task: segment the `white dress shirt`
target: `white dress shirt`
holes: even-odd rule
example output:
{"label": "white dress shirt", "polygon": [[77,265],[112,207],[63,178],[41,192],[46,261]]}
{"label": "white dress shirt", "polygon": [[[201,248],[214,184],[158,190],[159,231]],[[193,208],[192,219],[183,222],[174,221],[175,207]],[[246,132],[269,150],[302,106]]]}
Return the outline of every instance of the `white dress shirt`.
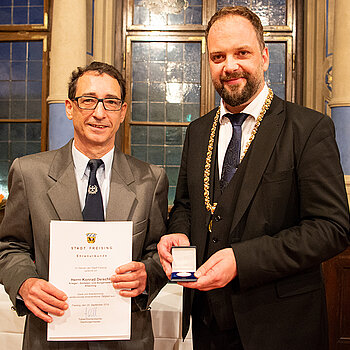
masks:
{"label": "white dress shirt", "polygon": [[[268,88],[266,84],[265,84],[263,89],[258,95],[242,112],[250,115],[246,119],[242,125],[241,151],[240,155],[242,156],[251,135],[251,133],[254,128],[257,119],[259,115],[267,97],[268,93]],[[232,125],[230,121],[227,117],[223,117],[227,113],[231,113],[224,106],[223,100],[221,98],[220,107],[219,129],[218,148],[218,158],[219,176],[221,179],[222,168],[226,151],[227,148],[232,136]]]}
{"label": "white dress shirt", "polygon": [[[84,208],[89,176],[90,174],[90,169],[88,163],[90,159],[84,155],[84,154],[77,150],[73,141],[72,149],[72,153],[75,173],[79,196],[80,203],[81,207],[81,212]],[[114,153],[114,146],[113,149],[106,154],[101,158],[103,160],[104,164],[97,169],[96,177],[100,187],[103,201],[104,212],[104,216],[106,219],[106,211],[108,203],[110,189],[111,171]]]}

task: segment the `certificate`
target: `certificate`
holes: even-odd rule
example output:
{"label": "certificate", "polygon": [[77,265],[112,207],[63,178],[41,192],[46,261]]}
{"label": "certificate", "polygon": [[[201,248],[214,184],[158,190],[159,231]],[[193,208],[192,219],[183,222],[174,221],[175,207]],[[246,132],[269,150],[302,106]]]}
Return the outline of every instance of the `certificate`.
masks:
{"label": "certificate", "polygon": [[110,279],[117,267],[132,260],[132,221],[116,222],[109,222],[51,221],[50,228],[50,246],[49,281],[68,296],[67,302],[69,307],[61,317],[51,315],[54,321],[48,324],[47,340],[51,341],[94,340],[113,340],[130,339],[131,319],[131,298],[119,296],[119,291],[115,290]]}

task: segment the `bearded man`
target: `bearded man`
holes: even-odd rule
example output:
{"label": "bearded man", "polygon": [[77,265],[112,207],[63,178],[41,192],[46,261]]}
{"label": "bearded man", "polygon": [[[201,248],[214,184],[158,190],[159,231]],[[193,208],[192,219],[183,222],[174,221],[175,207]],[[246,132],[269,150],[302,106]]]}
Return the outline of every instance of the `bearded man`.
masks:
{"label": "bearded man", "polygon": [[221,98],[220,106],[189,125],[185,140],[174,205],[171,212],[167,233],[158,244],[158,250],[163,267],[169,278],[171,274],[171,246],[192,245],[197,246],[197,281],[179,283],[184,286],[183,315],[183,338],[188,333],[190,314],[192,314],[193,349],[277,350],[328,349],[327,318],[321,263],[345,249],[349,241],[349,213],[343,175],[331,119],[317,112],[280,99],[269,89],[264,80],[264,74],[269,64],[269,54],[264,42],[262,25],[258,17],[247,8],[238,6],[219,10],[209,21],[206,35],[212,81]]}

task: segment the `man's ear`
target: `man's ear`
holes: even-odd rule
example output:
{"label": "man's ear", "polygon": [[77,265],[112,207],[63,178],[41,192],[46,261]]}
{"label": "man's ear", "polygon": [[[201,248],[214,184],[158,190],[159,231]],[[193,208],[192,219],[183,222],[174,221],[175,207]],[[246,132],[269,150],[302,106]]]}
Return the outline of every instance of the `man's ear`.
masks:
{"label": "man's ear", "polygon": [[262,51],[263,65],[263,69],[265,73],[268,69],[269,65],[269,52],[267,47],[265,47]]}
{"label": "man's ear", "polygon": [[123,104],[120,113],[121,111],[120,116],[120,123],[121,125],[124,121],[126,116],[127,108],[127,104],[125,101]]}
{"label": "man's ear", "polygon": [[73,119],[73,102],[71,100],[67,99],[65,100],[65,104],[66,114],[68,119],[71,120]]}

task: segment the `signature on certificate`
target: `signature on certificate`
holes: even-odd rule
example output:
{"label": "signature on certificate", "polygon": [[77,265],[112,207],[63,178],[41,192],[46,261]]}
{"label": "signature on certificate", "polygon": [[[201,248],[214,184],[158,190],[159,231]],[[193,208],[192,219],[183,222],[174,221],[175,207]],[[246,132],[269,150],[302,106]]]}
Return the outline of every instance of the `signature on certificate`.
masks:
{"label": "signature on certificate", "polygon": [[84,314],[85,318],[92,318],[97,316],[97,307],[85,307]]}

